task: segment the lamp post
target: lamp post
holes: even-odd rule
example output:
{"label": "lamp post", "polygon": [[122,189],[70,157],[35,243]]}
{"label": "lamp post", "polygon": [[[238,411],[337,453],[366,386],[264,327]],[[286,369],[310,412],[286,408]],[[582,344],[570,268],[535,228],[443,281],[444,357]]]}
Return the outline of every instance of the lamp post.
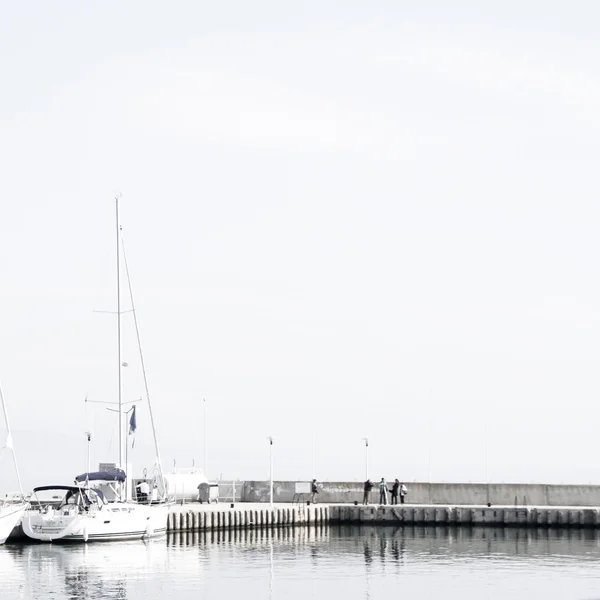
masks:
{"label": "lamp post", "polygon": [[316,470],[316,442],[315,421],[314,417],[313,415],[312,428],[312,478],[317,479]]}
{"label": "lamp post", "polygon": [[204,475],[206,478],[206,420],[206,400],[207,399],[203,398],[203,467]]}
{"label": "lamp post", "polygon": [[269,440],[269,460],[270,482],[270,502],[271,508],[273,505],[273,453],[272,449],[273,445],[273,439],[270,435],[267,439]]}
{"label": "lamp post", "polygon": [[432,451],[433,429],[433,390],[434,389],[430,388],[429,393],[429,426],[428,463],[428,483],[430,484],[429,488],[431,491],[432,465]]}
{"label": "lamp post", "polygon": [[367,481],[369,477],[368,476],[369,465],[368,460],[369,445],[369,441],[367,437],[366,437],[362,439],[365,443],[365,481]]}
{"label": "lamp post", "polygon": [[430,418],[429,427],[429,434],[428,457],[428,483],[431,484],[432,459],[432,422]]}

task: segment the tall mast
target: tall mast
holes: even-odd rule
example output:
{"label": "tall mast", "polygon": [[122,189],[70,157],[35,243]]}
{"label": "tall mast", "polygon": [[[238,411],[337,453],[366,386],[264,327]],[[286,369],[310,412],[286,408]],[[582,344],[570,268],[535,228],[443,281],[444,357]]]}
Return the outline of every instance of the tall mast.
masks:
{"label": "tall mast", "polygon": [[118,433],[119,455],[119,468],[123,469],[123,446],[122,437],[123,433],[122,396],[122,371],[121,348],[121,309],[120,286],[120,233],[119,210],[119,199],[120,195],[115,196],[116,206],[116,263],[117,285],[117,323],[118,345]]}
{"label": "tall mast", "polygon": [[143,376],[146,395],[154,441],[157,465],[160,482],[164,494],[165,490],[165,484],[156,430],[149,390],[146,370],[142,348],[140,333],[133,293],[125,243],[122,237],[121,244],[126,276],[129,290],[129,294],[132,310],[137,340],[140,360]]}

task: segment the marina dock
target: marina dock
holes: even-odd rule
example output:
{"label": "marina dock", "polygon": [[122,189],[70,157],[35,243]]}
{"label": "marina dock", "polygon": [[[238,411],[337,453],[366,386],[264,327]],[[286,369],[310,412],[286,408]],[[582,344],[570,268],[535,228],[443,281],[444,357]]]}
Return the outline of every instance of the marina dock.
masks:
{"label": "marina dock", "polygon": [[585,527],[600,528],[600,507],[508,506],[450,506],[428,505],[408,505],[369,506],[331,506],[328,512],[331,523],[349,524],[414,525],[483,526],[503,527],[507,526],[546,527]]}
{"label": "marina dock", "polygon": [[190,504],[173,507],[168,517],[167,526],[167,531],[197,531],[258,528],[274,528],[296,526],[324,525],[329,523],[330,505],[303,505],[278,504],[273,506],[256,503],[240,503],[232,505],[214,504]]}
{"label": "marina dock", "polygon": [[[310,494],[305,492],[308,482],[275,482],[273,489],[273,504],[268,500],[270,488],[267,481],[253,482],[219,482],[220,503],[199,503],[192,493],[169,507],[167,522],[167,532],[202,532],[287,530],[295,528],[306,529],[352,525],[404,527],[421,526],[425,527],[436,526],[461,528],[486,527],[520,527],[534,529],[572,529],[577,528],[600,529],[600,486],[570,486],[531,484],[409,484],[410,503],[395,505],[379,505],[373,502],[379,495],[372,492],[369,505],[361,505],[363,495],[362,484],[355,482],[325,482],[319,484],[318,503],[312,503]],[[13,531],[9,539],[24,539],[23,529],[20,524]]]}
{"label": "marina dock", "polygon": [[263,528],[304,527],[341,524],[407,526],[417,525],[470,527],[475,526],[508,527],[516,526],[538,528],[572,527],[577,528],[600,528],[600,507],[500,506],[486,506],[394,505],[381,506],[373,505],[287,505],[281,504],[272,506],[255,503],[239,503],[232,506],[220,504],[210,505],[191,504],[173,507],[168,517],[168,532],[193,531],[214,531]]}

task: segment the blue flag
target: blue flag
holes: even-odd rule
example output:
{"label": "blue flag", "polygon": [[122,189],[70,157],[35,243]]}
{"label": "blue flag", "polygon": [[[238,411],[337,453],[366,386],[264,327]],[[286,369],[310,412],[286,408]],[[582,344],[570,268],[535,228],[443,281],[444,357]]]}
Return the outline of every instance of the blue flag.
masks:
{"label": "blue flag", "polygon": [[136,420],[136,408],[134,404],[129,423],[129,433],[130,435],[134,433],[135,433],[137,425]]}

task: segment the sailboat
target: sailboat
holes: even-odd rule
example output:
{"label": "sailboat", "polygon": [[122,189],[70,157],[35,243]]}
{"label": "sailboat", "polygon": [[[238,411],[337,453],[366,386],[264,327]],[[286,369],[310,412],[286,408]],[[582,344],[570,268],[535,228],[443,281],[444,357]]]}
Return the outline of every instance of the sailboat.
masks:
{"label": "sailboat", "polygon": [[0,385],[0,397],[7,434],[6,444],[3,449],[8,450],[12,453],[20,494],[7,497],[0,501],[0,544],[4,544],[7,539],[15,528],[21,521],[25,512],[29,505],[25,500],[16,459],[4,396]]}
{"label": "sailboat", "polygon": [[[86,542],[91,541],[108,541],[154,537],[165,533],[167,527],[168,507],[166,503],[151,504],[127,501],[128,478],[123,468],[123,443],[124,417],[122,396],[121,309],[120,275],[121,269],[121,229],[119,219],[119,196],[116,200],[117,255],[117,277],[118,401],[114,403],[118,414],[118,442],[119,446],[118,467],[112,470],[90,473],[88,460],[88,472],[76,477],[76,484],[72,486],[43,486],[34,488],[32,497],[38,501],[40,509],[26,512],[22,522],[23,531],[29,537],[36,540],[49,542],[60,541]],[[144,378],[154,437],[159,477],[156,487],[164,489],[160,459],[151,409],[135,310],[132,306]],[[133,306],[133,295],[129,284],[131,300]],[[113,493],[105,494],[107,486]],[[129,273],[125,256],[128,281]]]}

